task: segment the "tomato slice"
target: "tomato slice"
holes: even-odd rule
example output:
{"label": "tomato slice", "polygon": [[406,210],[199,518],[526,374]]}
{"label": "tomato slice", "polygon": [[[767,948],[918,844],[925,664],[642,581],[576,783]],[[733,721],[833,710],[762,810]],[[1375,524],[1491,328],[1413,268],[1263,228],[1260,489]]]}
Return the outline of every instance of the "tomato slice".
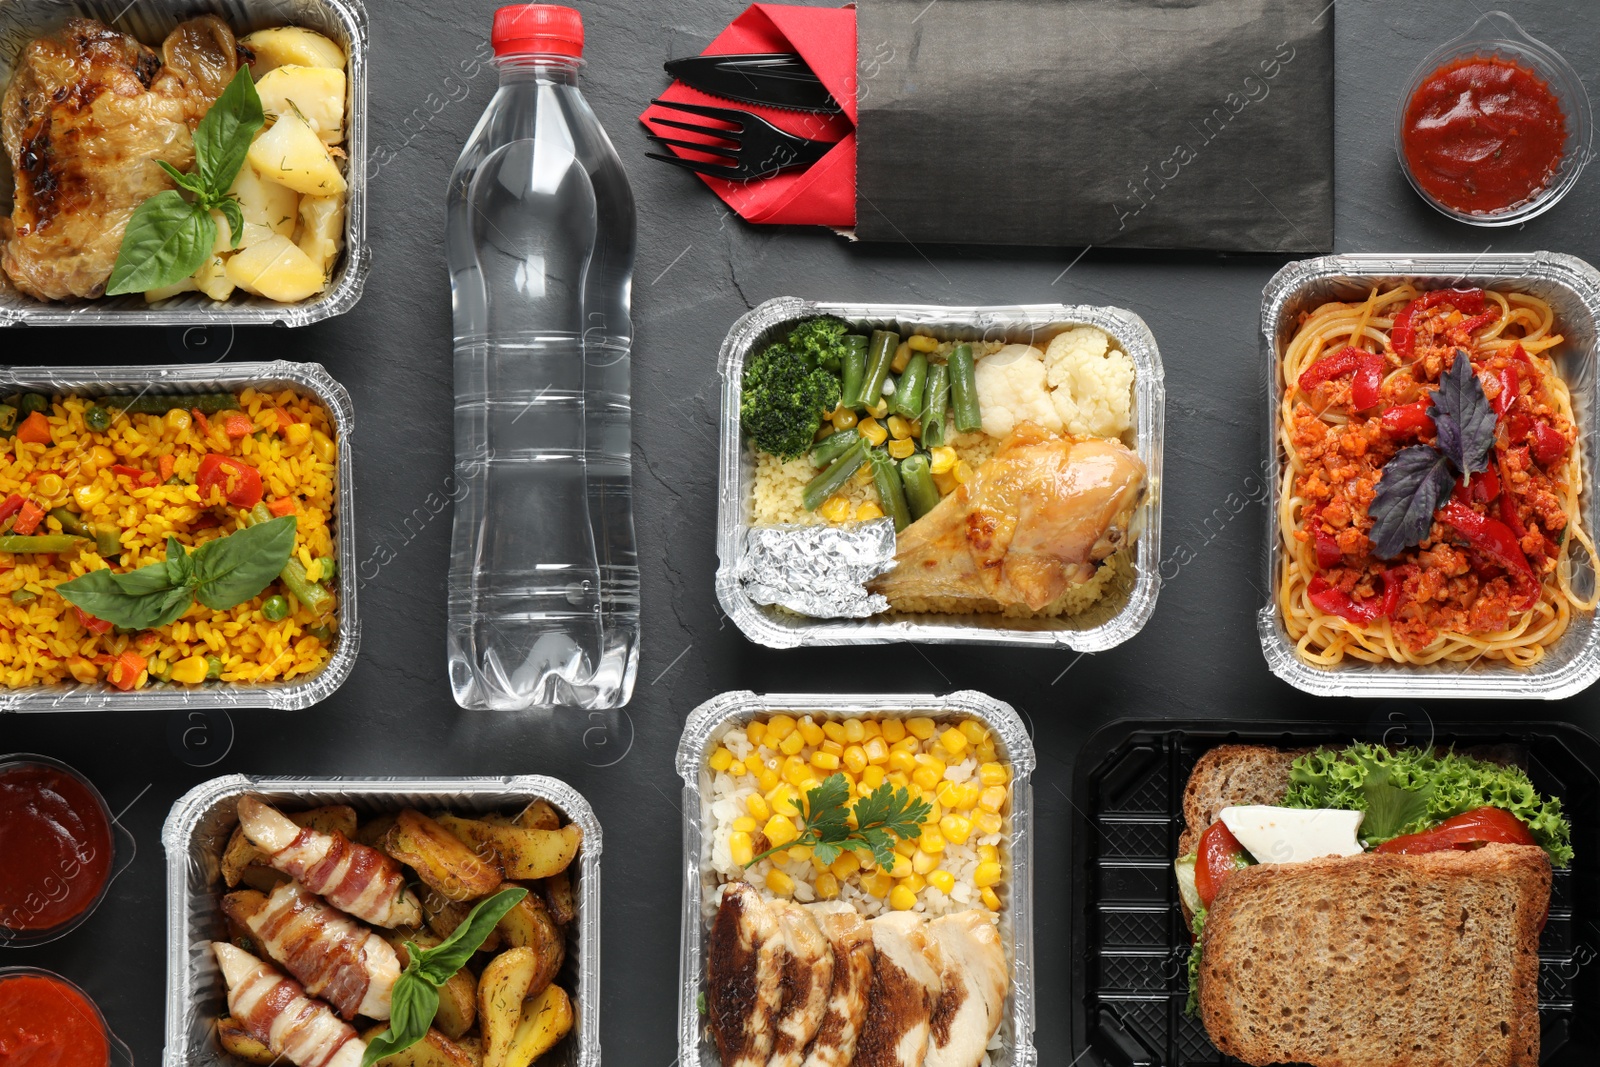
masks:
{"label": "tomato slice", "polygon": [[1205,831],[1200,840],[1195,875],[1196,889],[1202,905],[1209,909],[1223,882],[1235,871],[1249,864],[1247,853],[1223,823],[1218,821]]}
{"label": "tomato slice", "polygon": [[259,470],[232,457],[209,452],[202,460],[197,471],[197,483],[203,503],[211,502],[213,487],[220,491],[229,504],[249,508],[260,502],[263,495],[263,485]]}
{"label": "tomato slice", "polygon": [[1448,819],[1432,830],[1398,837],[1377,846],[1376,852],[1412,855],[1454,849],[1472,849],[1491,843],[1534,845],[1538,843],[1525,823],[1505,810],[1492,807],[1482,807]]}

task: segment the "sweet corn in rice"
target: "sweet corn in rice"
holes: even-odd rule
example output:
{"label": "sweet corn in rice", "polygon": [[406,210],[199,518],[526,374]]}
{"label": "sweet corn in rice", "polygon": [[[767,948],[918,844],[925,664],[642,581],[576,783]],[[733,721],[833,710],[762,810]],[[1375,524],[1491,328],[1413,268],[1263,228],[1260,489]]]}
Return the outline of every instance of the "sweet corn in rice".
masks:
{"label": "sweet corn in rice", "polygon": [[[336,549],[330,527],[335,503],[336,451],[334,422],[320,404],[291,390],[271,394],[246,388],[238,396],[238,411],[206,415],[177,408],[162,414],[130,414],[77,395],[55,399],[42,414],[49,425],[49,443],[0,438],[0,503],[18,496],[44,512],[66,508],[85,524],[116,530],[120,552],[102,556],[94,539],[61,553],[0,553],[0,680],[7,688],[106,682],[128,689],[164,682],[182,686],[212,682],[253,684],[308,676],[329,663],[336,640],[337,611],[319,617],[297,601],[276,579],[257,597],[220,612],[194,602],[178,620],[158,629],[123,634],[86,619],[55,590],[58,585],[103,567],[130,570],[164,560],[169,534],[188,549],[238,530],[247,508],[232,506],[215,487],[210,501],[202,498],[196,475],[207,453],[230,457],[260,471],[264,501],[277,514],[297,515],[294,553],[313,581],[332,572]],[[288,616],[269,622],[262,605],[277,594],[290,601]],[[33,532],[39,535],[63,533],[61,517],[48,514]],[[230,415],[248,419],[249,431],[230,437]],[[97,432],[85,420],[92,410],[97,423],[109,414],[109,426]],[[16,519],[9,515],[2,524],[9,533]],[[132,677],[127,671],[141,660],[145,663]]]}
{"label": "sweet corn in rice", "polygon": [[[768,895],[806,902],[837,899],[852,905],[864,918],[895,910],[911,910],[931,916],[984,907],[994,913],[1006,907],[1010,870],[1011,767],[999,754],[988,728],[976,720],[926,717],[829,719],[817,716],[780,714],[723,730],[709,758],[712,867],[722,880],[745,879]],[[843,774],[851,788],[852,803],[887,782],[932,805],[916,839],[898,841],[893,869],[879,866],[868,849],[847,850],[826,866],[801,841],[807,792],[833,774]],[[754,855],[795,842],[746,868]]]}

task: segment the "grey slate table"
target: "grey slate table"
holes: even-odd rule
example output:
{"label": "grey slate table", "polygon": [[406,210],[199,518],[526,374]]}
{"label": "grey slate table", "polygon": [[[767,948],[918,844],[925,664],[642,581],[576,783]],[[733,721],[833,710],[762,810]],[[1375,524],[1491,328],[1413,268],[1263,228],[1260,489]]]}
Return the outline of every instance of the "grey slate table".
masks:
{"label": "grey slate table", "polygon": [[[137,859],[91,922],[51,947],[0,952],[0,963],[51,967],[85,986],[143,1066],[160,1062],[163,1044],[166,877],[159,832],[171,802],[202,779],[230,772],[325,775],[543,773],[565,778],[590,798],[605,828],[603,1051],[613,1065],[668,1067],[675,1060],[680,824],[673,754],[686,713],[725,689],[940,692],[975,687],[1012,703],[1033,723],[1040,764],[1036,782],[1038,1043],[1045,1064],[1067,1064],[1069,983],[1068,785],[1078,747],[1096,728],[1121,717],[1371,716],[1370,705],[1305,697],[1267,674],[1253,629],[1267,511],[1256,502],[1234,515],[1223,503],[1258,465],[1265,386],[1258,348],[1260,290],[1283,258],[1032,250],[852,246],[827,232],[751,227],[733,217],[690,175],[647,161],[636,113],[664,83],[662,60],[696,52],[745,6],[741,0],[586,0],[588,32],[587,95],[623,155],[641,209],[635,291],[634,471],[644,602],[643,655],[635,698],[624,714],[466,715],[454,707],[444,676],[444,619],[449,510],[433,515],[425,502],[451,470],[450,310],[440,238],[446,177],[495,84],[491,69],[466,82],[451,73],[488,38],[490,0],[372,0],[372,144],[392,156],[373,180],[370,233],[376,259],[365,297],[349,316],[306,329],[187,335],[177,330],[10,330],[0,335],[0,359],[13,363],[142,362],[292,358],[322,361],[355,397],[359,553],[372,577],[361,589],[364,641],[352,679],[325,704],[295,714],[242,710],[197,732],[177,714],[0,716],[0,752],[35,751],[65,759],[93,778],[138,841]],[[1194,557],[1165,583],[1154,618],[1139,637],[1105,655],[912,646],[778,652],[754,647],[724,621],[713,598],[717,347],[729,324],[756,302],[781,294],[869,301],[962,304],[1054,302],[1122,305],[1146,318],[1162,349],[1168,388],[1164,556],[1186,545]],[[1457,225],[1425,206],[1408,188],[1393,155],[1393,113],[1405,79],[1420,57],[1475,18],[1484,0],[1336,0],[1336,212],[1338,252],[1561,250],[1600,263],[1600,168],[1592,168],[1558,209],[1520,229],[1484,230]],[[1584,0],[1504,0],[1529,32],[1561,49],[1600,98],[1600,6]],[[1453,715],[1487,718],[1563,717],[1600,733],[1600,689],[1560,705],[1480,704],[1444,706]]]}

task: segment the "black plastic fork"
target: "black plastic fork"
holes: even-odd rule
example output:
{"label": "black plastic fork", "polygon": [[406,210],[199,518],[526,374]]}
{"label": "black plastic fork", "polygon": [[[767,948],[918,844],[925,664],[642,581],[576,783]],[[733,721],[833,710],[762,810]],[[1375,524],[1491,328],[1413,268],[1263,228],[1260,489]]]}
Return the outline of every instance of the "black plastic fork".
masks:
{"label": "black plastic fork", "polygon": [[685,158],[676,155],[651,152],[648,157],[712,177],[730,181],[746,181],[770,177],[780,172],[808,166],[820,159],[834,146],[834,142],[812,140],[785,132],[754,113],[742,110],[655,99],[651,102],[662,107],[727,123],[732,129],[653,116],[651,122],[726,142],[721,144],[670,138],[652,131],[648,134],[659,143],[733,161],[730,165]]}

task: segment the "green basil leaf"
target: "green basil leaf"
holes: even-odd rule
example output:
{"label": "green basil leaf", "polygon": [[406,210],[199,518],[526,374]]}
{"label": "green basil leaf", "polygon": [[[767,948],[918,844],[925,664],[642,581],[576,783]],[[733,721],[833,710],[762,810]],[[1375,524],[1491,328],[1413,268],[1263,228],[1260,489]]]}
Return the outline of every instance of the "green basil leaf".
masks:
{"label": "green basil leaf", "polygon": [[493,931],[500,920],[529,893],[521,887],[505,889],[479,902],[450,936],[432,949],[407,948],[412,960],[418,963],[419,974],[437,986],[442,985],[461,969]]}
{"label": "green basil leaf", "polygon": [[229,196],[222,199],[217,206],[229,224],[229,247],[237,249],[242,242],[245,224],[241,205],[236,197]]}
{"label": "green basil leaf", "polygon": [[369,1067],[387,1057],[407,1049],[425,1037],[438,1009],[439,997],[437,988],[419,976],[415,969],[417,960],[413,954],[412,963],[394,984],[391,994],[391,1013],[388,1029],[367,1042],[361,1067]]}
{"label": "green basil leaf", "polygon": [[186,611],[193,597],[187,585],[174,587],[169,580],[167,563],[157,563],[121,575],[108,570],[94,571],[58,586],[57,590],[63,598],[93,617],[127,629],[152,629],[172,622]]}
{"label": "green basil leaf", "polygon": [[194,274],[209,255],[216,239],[216,225],[208,211],[187,201],[175,190],[166,190],[143,201],[128,224],[106,290],[107,296],[143,292],[172,285]]}
{"label": "green basil leaf", "polygon": [[207,543],[196,550],[192,557],[198,583],[194,595],[202,604],[215,610],[224,610],[249,600],[260,594],[283,569],[294,547],[296,516],[288,515],[245,528]]}
{"label": "green basil leaf", "polygon": [[263,107],[247,66],[241,65],[236,75],[196,128],[194,138],[197,172],[204,184],[205,191],[201,196],[207,207],[217,206],[230,189],[244,162],[253,139],[265,122]]}
{"label": "green basil leaf", "polygon": [[198,196],[203,196],[206,190],[203,181],[195,174],[186,174],[164,160],[157,160],[158,165],[166,172],[179,187],[185,189]]}
{"label": "green basil leaf", "polygon": [[166,564],[168,575],[168,580],[173,587],[190,587],[196,582],[194,565],[187,552],[174,536],[169,535],[167,546]]}

